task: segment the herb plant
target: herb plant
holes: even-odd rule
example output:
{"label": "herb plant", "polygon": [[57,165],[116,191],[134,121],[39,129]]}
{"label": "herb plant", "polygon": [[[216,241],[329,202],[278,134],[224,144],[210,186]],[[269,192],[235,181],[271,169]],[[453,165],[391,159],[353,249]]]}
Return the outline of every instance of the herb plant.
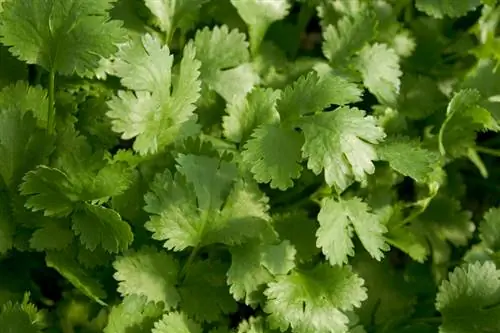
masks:
{"label": "herb plant", "polygon": [[493,0],[0,0],[0,333],[204,333],[345,333],[500,333],[500,142],[500,109],[499,38],[500,6]]}

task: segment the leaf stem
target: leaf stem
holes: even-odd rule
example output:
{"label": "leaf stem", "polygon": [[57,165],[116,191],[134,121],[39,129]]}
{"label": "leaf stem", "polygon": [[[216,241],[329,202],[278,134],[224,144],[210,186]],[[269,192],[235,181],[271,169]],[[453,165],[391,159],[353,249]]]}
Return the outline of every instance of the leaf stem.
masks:
{"label": "leaf stem", "polygon": [[49,134],[52,134],[53,128],[53,123],[55,116],[55,71],[51,70],[49,74],[49,80],[48,95],[49,93],[48,99],[49,99],[48,103],[47,128]]}
{"label": "leaf stem", "polygon": [[199,251],[200,247],[199,245],[198,245],[194,247],[189,256],[186,262],[183,266],[180,272],[179,276],[179,280],[182,282],[185,278],[186,277],[190,267]]}
{"label": "leaf stem", "polygon": [[477,151],[481,153],[482,153],[493,156],[498,157],[500,157],[500,150],[484,147],[480,146],[476,146],[475,149]]}

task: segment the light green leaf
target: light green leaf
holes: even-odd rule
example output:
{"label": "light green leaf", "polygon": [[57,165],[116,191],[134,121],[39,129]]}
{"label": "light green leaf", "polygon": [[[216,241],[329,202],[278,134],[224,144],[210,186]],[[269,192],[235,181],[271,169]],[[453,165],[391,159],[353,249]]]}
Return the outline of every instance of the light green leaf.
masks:
{"label": "light green leaf", "polygon": [[500,250],[500,208],[492,208],[486,212],[480,225],[479,232],[480,230],[480,237],[483,243],[489,248],[495,251]]}
{"label": "light green leaf", "polygon": [[371,93],[375,95],[380,102],[393,106],[396,105],[400,87],[400,78],[402,75],[399,64],[399,58],[395,51],[384,44],[377,43],[370,46],[367,46],[362,49],[356,62],[356,66],[361,73],[365,85]]}
{"label": "light green leaf", "polygon": [[161,318],[164,310],[163,307],[158,304],[147,302],[146,297],[132,295],[130,296],[126,296],[121,303],[111,308],[109,315],[107,324],[103,331],[105,333],[150,333],[154,326],[154,322]]}
{"label": "light green leaf", "polygon": [[362,92],[356,85],[340,77],[334,76],[327,76],[321,77],[314,71],[304,76],[302,76],[291,85],[286,87],[277,103],[277,109],[281,117],[282,122],[291,121],[295,121],[301,116],[320,112],[331,105],[343,105],[360,101]]}
{"label": "light green leaf", "polygon": [[295,271],[288,275],[278,277],[276,282],[270,282],[265,292],[268,300],[264,309],[269,315],[270,324],[274,328],[278,328],[282,331],[286,331],[290,327],[296,333],[341,333],[347,331],[349,319],[344,312],[352,310],[356,307],[360,307],[362,301],[366,299],[367,295],[361,278],[354,274],[349,266],[339,267],[332,267],[325,264],[319,264],[315,268],[308,270]]}
{"label": "light green leaf", "polygon": [[47,126],[47,120],[48,100],[47,91],[39,86],[30,86],[24,81],[19,81],[14,84],[4,87],[0,92],[0,109],[6,109],[11,108],[23,114],[29,111],[31,111],[37,122],[38,128],[45,129]]}
{"label": "light green leaf", "polygon": [[145,195],[146,206],[145,210],[151,214],[150,220],[145,224],[146,229],[153,232],[153,239],[165,241],[164,247],[178,251],[191,247],[203,246],[216,243],[222,243],[230,245],[240,244],[249,239],[255,238],[269,233],[267,200],[254,184],[242,181],[233,182],[237,179],[231,179],[231,174],[236,171],[228,162],[220,162],[216,159],[190,155],[185,155],[190,158],[180,159],[181,164],[178,169],[187,175],[184,178],[178,171],[174,178],[168,169],[162,174],[157,174],[151,186],[151,191]]}
{"label": "light green leaf", "polygon": [[231,2],[236,8],[240,16],[247,25],[249,32],[252,54],[256,53],[270,25],[274,22],[282,19],[287,16],[290,9],[290,4],[288,0],[276,0],[272,1],[264,0],[249,0],[243,1],[235,0],[231,0]]}
{"label": "light green leaf", "polygon": [[118,257],[113,264],[116,271],[114,277],[118,282],[118,291],[124,296],[142,296],[146,297],[147,302],[163,302],[164,307],[167,309],[175,308],[180,300],[179,294],[175,286],[177,281],[179,268],[177,261],[164,251],[157,251],[153,248],[144,248],[136,252],[131,250],[122,256]]}
{"label": "light green leaf", "polygon": [[275,123],[279,118],[276,108],[276,101],[280,95],[279,91],[275,91],[271,89],[255,88],[243,99],[237,99],[228,104],[226,108],[227,115],[223,117],[223,121],[224,135],[229,139],[238,143],[242,143],[248,140],[252,132],[259,126],[264,124]]}
{"label": "light green leaf", "polygon": [[227,282],[230,287],[230,292],[236,300],[244,300],[247,305],[255,305],[258,301],[252,294],[258,290],[263,285],[272,281],[274,275],[280,275],[287,274],[290,270],[294,268],[295,250],[287,240],[278,244],[267,244],[259,242],[250,242],[240,246],[232,247],[230,250],[232,259],[230,268],[227,273]]}
{"label": "light green leaf", "polygon": [[416,7],[427,14],[436,18],[443,18],[444,16],[455,17],[465,16],[468,12],[473,10],[481,4],[481,0],[462,0],[458,1],[452,0],[416,0]]}
{"label": "light green leaf", "polygon": [[160,41],[150,35],[144,35],[140,41],[131,42],[119,53],[120,59],[116,63],[116,67],[124,85],[136,91],[121,91],[108,102],[110,110],[107,114],[112,120],[112,130],[121,134],[123,139],[130,139],[135,137],[134,149],[143,155],[150,153],[155,153],[177,140],[190,136],[199,129],[193,124],[196,118],[194,114],[195,104],[199,97],[200,86],[199,75],[200,62],[195,59],[195,50],[191,42],[186,46],[180,64],[178,77],[172,82],[171,73],[172,59],[166,46],[162,46]]}
{"label": "light green leaf", "polygon": [[423,148],[418,140],[412,139],[405,137],[398,136],[385,141],[377,147],[377,152],[380,159],[388,162],[392,168],[403,175],[411,177],[418,182],[425,183],[428,179],[428,177],[437,166],[439,161],[439,157],[437,153]]}
{"label": "light green leaf", "polygon": [[162,319],[155,323],[154,327],[151,333],[202,333],[203,331],[201,326],[197,323],[188,318],[184,313],[174,312],[170,312],[172,313],[165,314]]}
{"label": "light green leaf", "polygon": [[335,201],[332,199],[327,199],[323,200],[320,211],[318,215],[318,219],[320,226],[317,232],[317,246],[322,248],[324,254],[332,265],[341,265],[348,262],[348,256],[354,256],[353,232],[356,232],[362,244],[371,256],[377,260],[381,260],[383,256],[383,251],[390,250],[382,235],[387,232],[386,227],[380,223],[378,216],[370,212],[368,205],[356,197],[348,200]]}
{"label": "light green leaf", "polygon": [[308,168],[318,175],[324,169],[326,184],[334,185],[339,192],[345,190],[354,180],[362,182],[366,181],[367,174],[372,174],[375,169],[372,161],[378,159],[374,145],[380,142],[385,136],[383,129],[377,126],[375,119],[371,116],[365,116],[365,112],[355,108],[342,107],[333,111],[303,118],[299,125],[305,133],[305,143],[302,149],[304,158],[308,158]]}
{"label": "light green leaf", "polygon": [[363,10],[358,12],[354,16],[345,15],[338,21],[336,26],[330,25],[323,31],[323,36],[324,42],[322,48],[325,55],[334,69],[345,65],[352,56],[374,37],[376,30],[377,22],[375,14],[369,10]]}

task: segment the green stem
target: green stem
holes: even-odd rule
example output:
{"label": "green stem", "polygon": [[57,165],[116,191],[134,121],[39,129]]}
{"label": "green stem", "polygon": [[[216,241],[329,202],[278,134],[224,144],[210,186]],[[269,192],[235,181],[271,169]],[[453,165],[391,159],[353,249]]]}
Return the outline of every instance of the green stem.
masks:
{"label": "green stem", "polygon": [[[301,6],[298,16],[297,29],[299,36],[297,36],[297,41],[300,41],[300,36],[306,29],[309,22],[311,18],[314,14],[315,9],[309,6],[305,3]],[[292,58],[295,58],[299,50],[300,46],[300,42],[298,42],[292,53]]]}
{"label": "green stem", "polygon": [[481,153],[482,153],[493,156],[498,157],[500,157],[500,150],[484,147],[480,146],[476,146],[475,149],[477,151]]}
{"label": "green stem", "polygon": [[52,134],[53,128],[53,123],[55,116],[55,72],[56,71],[52,70],[49,74],[49,84],[48,90],[49,97],[48,95],[49,100],[48,103],[47,128],[49,134]]}
{"label": "green stem", "polygon": [[191,266],[200,249],[200,246],[198,245],[195,247],[194,247],[189,256],[186,262],[183,266],[180,272],[179,276],[179,280],[182,281],[184,280],[188,273]]}

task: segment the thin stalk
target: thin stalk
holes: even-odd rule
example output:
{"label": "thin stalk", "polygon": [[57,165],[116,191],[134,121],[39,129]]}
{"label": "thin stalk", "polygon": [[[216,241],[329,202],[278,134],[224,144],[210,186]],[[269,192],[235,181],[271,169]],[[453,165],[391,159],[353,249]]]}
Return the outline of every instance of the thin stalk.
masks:
{"label": "thin stalk", "polygon": [[179,280],[182,281],[184,280],[188,273],[191,266],[200,249],[200,248],[199,244],[198,246],[194,247],[189,256],[186,262],[183,266],[180,272],[179,276]]}
{"label": "thin stalk", "polygon": [[480,146],[476,146],[475,148],[478,152],[493,156],[498,157],[500,157],[500,150],[484,147]]}
{"label": "thin stalk", "polygon": [[47,129],[50,135],[51,133],[52,135],[53,127],[53,123],[55,116],[55,72],[56,71],[52,70],[49,74],[49,87],[48,91],[49,97],[48,95],[49,100],[47,120]]}

